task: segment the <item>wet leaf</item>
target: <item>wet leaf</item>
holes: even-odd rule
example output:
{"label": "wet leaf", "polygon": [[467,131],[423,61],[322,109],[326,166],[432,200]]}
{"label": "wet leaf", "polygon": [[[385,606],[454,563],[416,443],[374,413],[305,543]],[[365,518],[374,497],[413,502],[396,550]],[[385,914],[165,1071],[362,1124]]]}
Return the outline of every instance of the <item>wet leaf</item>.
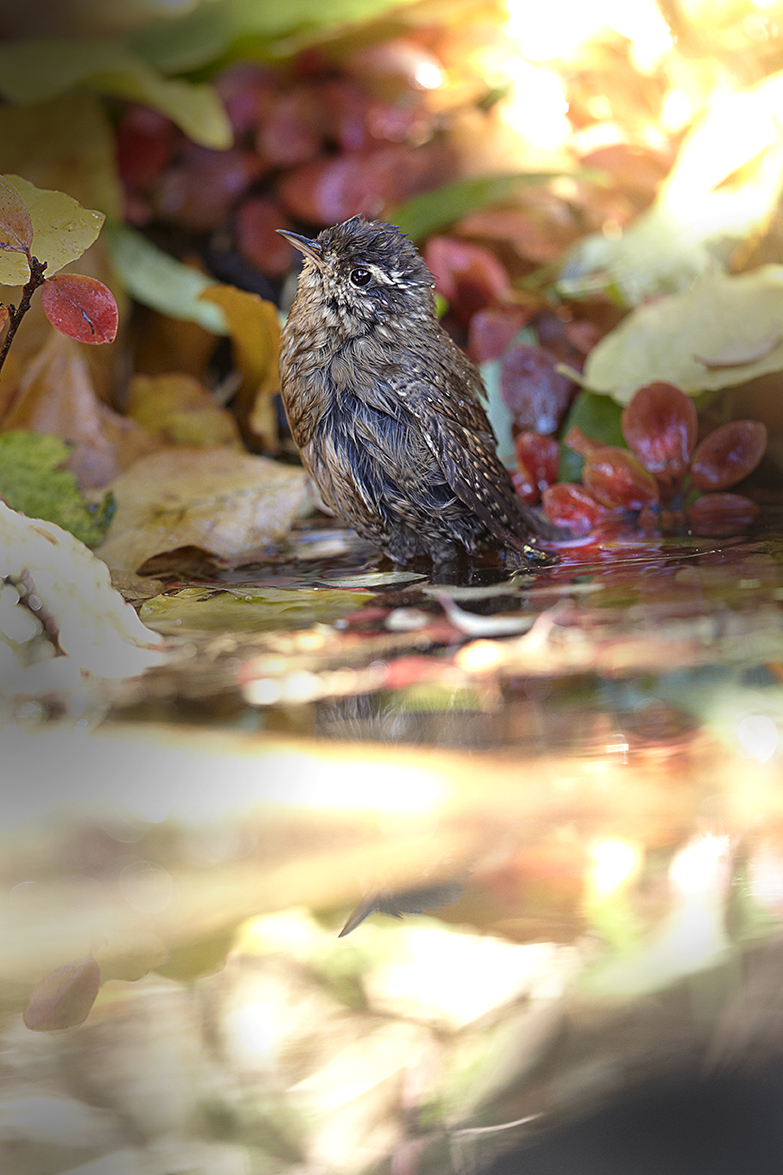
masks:
{"label": "wet leaf", "polygon": [[88,276],[76,274],[58,275],[46,280],[41,292],[42,305],[48,319],[59,331],[78,341],[95,345],[115,341],[118,325],[118,309],[112,293],[104,284]]}
{"label": "wet leaf", "polygon": [[63,38],[30,38],[0,45],[0,90],[11,102],[27,104],[49,100],[78,85],[90,86],[106,94],[143,103],[168,116],[193,140],[217,148],[228,148],[233,137],[224,108],[212,87],[164,77],[131,50],[113,38]]}
{"label": "wet leaf", "polygon": [[749,527],[759,514],[759,505],[743,495],[722,492],[705,494],[692,503],[688,512],[690,526],[696,535],[719,536],[738,534]]}
{"label": "wet leaf", "polygon": [[191,376],[181,373],[171,373],[155,376],[136,375],[131,381],[126,406],[127,415],[152,433],[161,433],[175,442],[193,445],[231,445],[237,448],[242,448],[236,423],[230,412],[220,406],[201,383]]}
{"label": "wet leaf", "polygon": [[519,193],[530,187],[545,184],[562,173],[557,172],[543,173],[532,172],[461,179],[413,197],[387,213],[387,219],[398,226],[416,242],[458,220],[467,213],[486,206],[513,203]]}
{"label": "wet leaf", "polygon": [[[777,335],[783,314],[783,265],[770,264],[748,273],[732,276],[711,272],[685,292],[670,295],[634,309],[615,329],[606,334],[587,357],[584,374],[586,382],[593,391],[608,393],[621,404],[628,403],[639,386],[660,381],[670,383],[691,395],[747,382],[759,375],[783,370],[783,341],[769,350],[765,344]],[[748,347],[751,354],[762,354],[750,362],[729,366],[709,366],[705,362],[728,348]]]}
{"label": "wet leaf", "polygon": [[0,175],[0,283],[12,285],[20,284],[20,275],[24,283],[29,277],[29,266],[24,255],[33,241],[33,226],[28,209],[17,189]]}
{"label": "wet leaf", "polygon": [[724,490],[740,481],[757,467],[764,453],[767,440],[767,430],[765,425],[757,421],[747,420],[734,420],[716,429],[700,442],[693,455],[690,474],[692,483],[699,488],[707,490]]}
{"label": "wet leaf", "polygon": [[191,267],[183,264],[159,249],[138,232],[126,225],[113,224],[108,226],[105,235],[113,264],[128,293],[141,303],[168,316],[193,321],[215,334],[228,334],[226,318],[218,306],[199,300],[204,289],[214,284],[213,280]]}
{"label": "wet leaf", "polygon": [[48,975],[35,986],[23,1014],[23,1020],[26,1027],[33,1031],[50,1031],[75,1027],[85,1020],[91,1009],[100,988],[101,978],[99,966],[92,955],[78,961],[59,968]]}
{"label": "wet leaf", "polygon": [[134,571],[153,556],[184,546],[195,546],[224,559],[238,560],[286,537],[295,519],[309,510],[305,472],[261,457],[238,453],[232,448],[197,449],[181,446],[144,457],[110,485],[117,501],[117,513],[99,555],[116,571]]}
{"label": "wet leaf", "polygon": [[50,277],[65,265],[78,258],[97,238],[105,219],[104,213],[84,208],[69,195],[63,192],[39,188],[18,175],[6,175],[6,179],[20,194],[30,214],[33,230],[31,252],[39,261],[46,262],[46,276]]}
{"label": "wet leaf", "polygon": [[670,481],[681,477],[686,470],[696,439],[698,423],[696,409],[692,399],[671,384],[655,383],[638,390],[628,406],[623,410],[621,420],[623,436],[630,449],[648,470],[662,480]]}
{"label": "wet leaf", "polygon": [[323,587],[299,587],[290,589],[216,588],[188,587],[156,596],[143,604],[139,614],[142,620],[164,634],[181,635],[188,632],[253,632],[311,626],[317,623],[325,624],[347,615],[372,598],[371,593],[354,593]]}
{"label": "wet leaf", "polygon": [[30,517],[48,520],[60,526],[89,546],[96,546],[105,536],[114,508],[111,496],[107,494],[100,505],[88,504],[78,488],[74,474],[68,470],[59,468],[68,457],[72,447],[56,436],[20,431],[12,431],[0,435],[0,492],[10,507]]}
{"label": "wet leaf", "polygon": [[589,534],[597,524],[606,517],[607,511],[589,492],[580,485],[575,483],[559,482],[544,491],[542,497],[543,510],[547,518],[557,526],[566,528],[578,536]]}
{"label": "wet leaf", "polygon": [[609,507],[618,506],[623,509],[638,510],[647,505],[658,503],[659,491],[655,478],[644,468],[639,460],[626,449],[613,446],[596,447],[585,457],[582,478],[585,489],[594,496],[599,503]]}

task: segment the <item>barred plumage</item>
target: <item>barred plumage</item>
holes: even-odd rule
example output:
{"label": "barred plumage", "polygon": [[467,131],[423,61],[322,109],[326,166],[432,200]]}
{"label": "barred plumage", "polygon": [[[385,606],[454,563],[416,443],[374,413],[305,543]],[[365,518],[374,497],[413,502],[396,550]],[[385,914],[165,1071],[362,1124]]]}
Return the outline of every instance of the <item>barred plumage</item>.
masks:
{"label": "barred plumage", "polygon": [[488,549],[514,553],[520,563],[536,564],[546,559],[531,543],[537,522],[517,496],[509,473],[497,456],[493,431],[480,401],[484,391],[480,374],[437,321],[432,274],[410,240],[396,227],[355,217],[310,239],[279,229],[306,257],[282,339],[280,366],[282,396],[294,440],[328,507],[398,563],[423,555],[440,564],[465,551],[472,556]]}

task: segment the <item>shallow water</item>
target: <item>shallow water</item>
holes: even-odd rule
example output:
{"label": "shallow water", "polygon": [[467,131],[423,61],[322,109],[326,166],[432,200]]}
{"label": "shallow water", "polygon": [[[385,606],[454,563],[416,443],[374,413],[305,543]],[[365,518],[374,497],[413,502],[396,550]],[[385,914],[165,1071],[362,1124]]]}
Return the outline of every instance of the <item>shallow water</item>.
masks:
{"label": "shallow water", "polygon": [[[6,801],[0,925],[5,946],[0,1115],[19,1117],[18,1090],[54,1099],[41,1115],[71,1114],[79,1146],[18,1127],[16,1171],[193,1171],[330,1173],[478,1171],[515,1142],[534,1139],[636,1080],[682,1069],[762,1063],[783,1046],[778,980],[783,902],[783,532],[771,526],[762,535],[716,540],[638,538],[561,548],[557,564],[529,575],[488,567],[436,576],[395,569],[342,531],[306,532],[291,555],[203,580],[172,581],[141,612],[169,640],[170,660],[90,711],[82,725],[67,716],[5,737],[5,770],[14,784]],[[84,1024],[55,1033],[51,1006],[66,1015],[94,956],[103,984]],[[36,1033],[19,1016],[47,975]]]}

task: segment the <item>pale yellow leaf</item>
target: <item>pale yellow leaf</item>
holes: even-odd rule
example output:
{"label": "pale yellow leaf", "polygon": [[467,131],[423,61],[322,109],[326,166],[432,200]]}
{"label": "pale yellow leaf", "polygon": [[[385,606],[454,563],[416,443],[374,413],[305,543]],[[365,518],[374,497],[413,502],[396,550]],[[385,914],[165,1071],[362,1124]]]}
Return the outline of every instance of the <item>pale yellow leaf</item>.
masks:
{"label": "pale yellow leaf", "polygon": [[6,179],[17,189],[29,211],[33,227],[32,255],[47,264],[46,275],[50,276],[81,255],[97,238],[105,219],[104,213],[84,208],[70,196],[62,192],[38,188],[33,184],[17,175],[7,175]]}
{"label": "pale yellow leaf", "polygon": [[224,447],[207,449],[182,446],[164,450],[138,461],[110,485],[118,505],[106,540],[96,552],[116,571],[134,571],[153,556],[185,546],[195,546],[217,556],[233,560],[252,555],[265,545],[285,539],[294,521],[309,509],[305,471]]}

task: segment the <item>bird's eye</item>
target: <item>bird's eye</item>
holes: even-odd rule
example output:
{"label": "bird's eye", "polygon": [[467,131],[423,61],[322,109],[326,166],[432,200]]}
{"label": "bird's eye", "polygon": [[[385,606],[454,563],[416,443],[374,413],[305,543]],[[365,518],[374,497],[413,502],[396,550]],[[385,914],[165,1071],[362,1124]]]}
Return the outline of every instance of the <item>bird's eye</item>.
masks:
{"label": "bird's eye", "polygon": [[371,278],[371,274],[370,271],[364,268],[355,268],[350,274],[350,280],[352,284],[358,287],[365,287],[369,282]]}

